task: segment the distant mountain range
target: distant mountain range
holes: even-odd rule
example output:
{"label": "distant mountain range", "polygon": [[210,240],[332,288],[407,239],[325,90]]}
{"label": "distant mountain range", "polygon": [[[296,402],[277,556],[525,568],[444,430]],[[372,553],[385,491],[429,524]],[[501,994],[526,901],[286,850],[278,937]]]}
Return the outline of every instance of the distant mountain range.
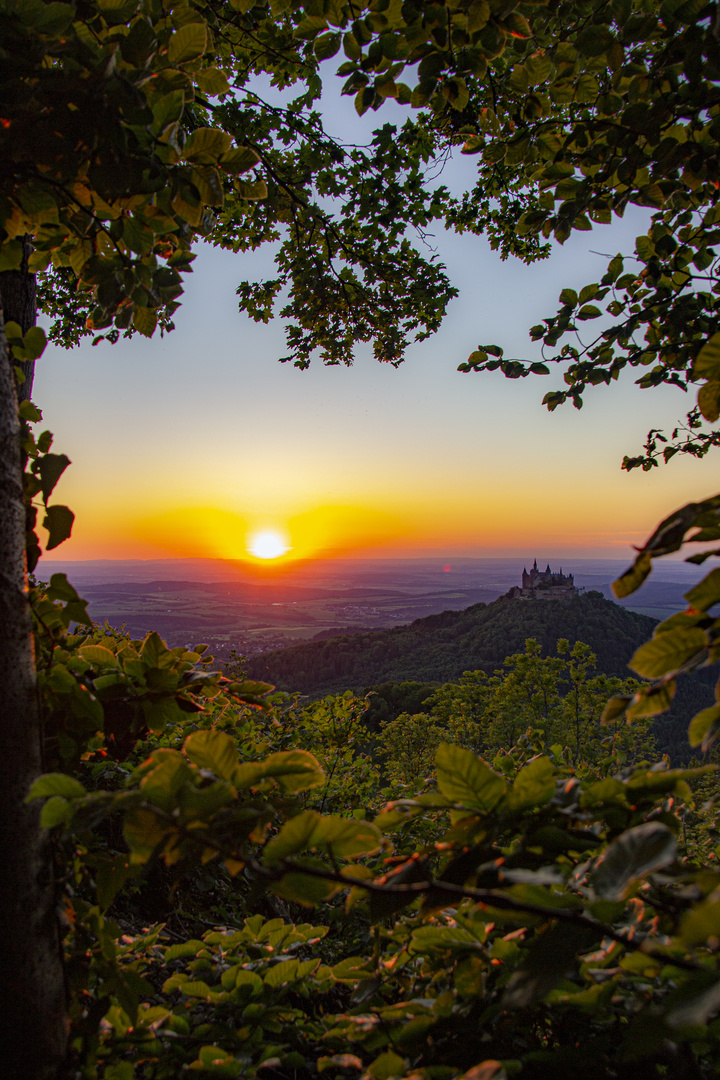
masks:
{"label": "distant mountain range", "polygon": [[[383,683],[422,682],[444,683],[455,679],[467,670],[497,670],[508,655],[522,651],[527,637],[539,641],[544,655],[554,653],[559,637],[587,643],[596,655],[599,672],[626,677],[632,674],[626,666],[636,648],[652,635],[657,620],[628,610],[593,591],[570,601],[526,601],[501,598],[489,604],[478,603],[460,611],[446,611],[391,629],[329,637],[261,655],[250,662],[251,676],[269,681],[281,689],[299,691],[314,698],[351,689],[359,693]],[[671,711],[656,723],[660,749],[672,751],[673,757],[687,757],[689,750],[685,733],[690,716],[710,702],[712,694],[703,675],[685,680]]]}

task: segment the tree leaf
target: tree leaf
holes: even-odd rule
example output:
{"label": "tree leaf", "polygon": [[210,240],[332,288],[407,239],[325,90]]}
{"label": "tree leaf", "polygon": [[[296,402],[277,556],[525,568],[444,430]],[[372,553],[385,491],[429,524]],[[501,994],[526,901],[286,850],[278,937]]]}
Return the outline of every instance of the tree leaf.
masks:
{"label": "tree leaf", "polygon": [[645,678],[659,678],[682,667],[685,663],[708,647],[708,638],[706,633],[698,628],[678,628],[660,634],[638,648],[627,666]]}
{"label": "tree leaf", "polygon": [[41,797],[47,797],[59,795],[69,799],[82,797],[86,794],[86,790],[81,783],[74,778],[62,773],[48,773],[38,778],[32,785],[26,801]]}
{"label": "tree leaf", "polygon": [[44,805],[41,811],[40,818],[40,824],[42,828],[50,829],[65,823],[72,817],[73,811],[71,804],[63,796],[55,795],[49,798]]}
{"label": "tree leaf", "polygon": [[490,811],[500,802],[507,790],[507,785],[504,779],[493,771],[470,751],[448,743],[441,743],[438,748],[435,759],[439,792],[455,803],[459,803],[470,808]]}
{"label": "tree leaf", "polygon": [[222,154],[218,162],[219,167],[231,175],[239,175],[256,165],[260,159],[258,153],[249,147],[237,147],[230,149]]}
{"label": "tree leaf", "polygon": [[716,422],[720,417],[720,381],[714,380],[710,380],[701,386],[698,392],[697,399],[698,406],[703,417],[710,422]]}
{"label": "tree leaf", "polygon": [[321,815],[315,811],[307,810],[287,821],[276,837],[270,840],[263,852],[263,861],[268,865],[273,865],[291,856],[307,850],[318,850],[329,852],[340,858],[352,858],[379,849],[382,835],[374,825],[348,818]]}
{"label": "tree leaf", "polygon": [[183,746],[183,751],[190,760],[201,768],[208,769],[222,779],[231,781],[235,770],[238,765],[238,752],[235,740],[229,735],[223,732],[215,730],[202,730],[189,735]]}
{"label": "tree leaf", "polygon": [[148,337],[152,336],[157,325],[158,313],[156,309],[137,305],[133,307],[132,319],[133,327],[144,336]]}
{"label": "tree leaf", "polygon": [[652,556],[647,552],[641,552],[630,568],[618,579],[612,583],[612,588],[616,597],[620,599],[632,594],[640,587],[652,570]]}
{"label": "tree leaf", "polygon": [[720,704],[716,704],[698,712],[692,719],[688,729],[688,739],[692,748],[701,745],[702,752],[706,753],[711,746],[716,740],[720,734]]}
{"label": "tree leaf", "polygon": [[231,136],[227,133],[216,128],[202,127],[193,130],[183,146],[183,159],[196,164],[214,164],[231,149]]}
{"label": "tree leaf", "polygon": [[404,1059],[392,1051],[386,1051],[378,1056],[370,1065],[367,1070],[370,1076],[375,1080],[389,1080],[402,1077],[407,1073],[407,1067]]}
{"label": "tree leaf", "polygon": [[623,899],[634,881],[653,871],[669,865],[676,858],[676,843],[674,835],[666,825],[654,821],[644,823],[628,830],[611,843],[599,860],[591,876],[591,882],[597,894],[604,899],[613,900]]}
{"label": "tree leaf", "polygon": [[171,35],[168,47],[168,60],[173,65],[181,64],[189,60],[195,59],[203,55],[207,48],[207,28],[205,22],[194,22],[185,25]]}
{"label": "tree leaf", "polygon": [[720,602],[720,569],[714,569],[688,592],[683,596],[694,610],[705,612],[716,604]]}
{"label": "tree leaf", "polygon": [[692,372],[694,378],[712,381],[720,380],[720,331],[711,337],[701,349],[693,365]]}
{"label": "tree leaf", "polygon": [[284,791],[294,793],[307,790],[324,782],[325,777],[317,759],[307,751],[301,750],[275,752],[262,762],[254,763],[242,763],[235,768],[231,782],[239,789],[256,787],[265,779],[273,779]]}
{"label": "tree leaf", "polygon": [[60,477],[71,462],[65,454],[56,454],[46,453],[39,458],[37,467],[44,504],[46,504]]}
{"label": "tree leaf", "polygon": [[544,805],[551,800],[555,792],[555,780],[556,770],[551,760],[547,756],[542,756],[529,763],[519,772],[514,781],[511,789],[504,798],[500,807],[500,811],[512,813],[532,807],[538,807]]}
{"label": "tree leaf", "polygon": [[74,514],[68,507],[60,505],[54,505],[47,508],[42,524],[44,528],[48,530],[49,536],[46,546],[46,550],[50,550],[56,547],[70,537],[74,520]]}

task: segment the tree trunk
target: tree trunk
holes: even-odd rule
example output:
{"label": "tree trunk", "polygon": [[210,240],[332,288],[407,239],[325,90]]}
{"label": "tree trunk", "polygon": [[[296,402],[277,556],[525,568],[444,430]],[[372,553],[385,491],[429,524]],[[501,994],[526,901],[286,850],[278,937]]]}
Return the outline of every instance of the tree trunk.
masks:
{"label": "tree trunk", "polygon": [[[0,306],[3,310],[4,323],[14,322],[20,325],[23,335],[36,323],[37,305],[36,276],[28,271],[28,261],[33,249],[30,236],[26,235],[23,238],[23,257],[20,270],[0,272]],[[22,370],[24,381],[18,383],[17,392],[20,401],[31,400],[35,362],[27,361],[15,365]]]}
{"label": "tree trunk", "polygon": [[15,1080],[49,1080],[57,1075],[66,1047],[65,991],[52,856],[47,832],[40,829],[38,805],[24,803],[30,784],[42,770],[41,726],[37,694],[31,617],[25,570],[25,508],[22,483],[22,461],[16,389],[0,310],[0,892],[1,964],[0,997],[0,1058],[2,1075]]}

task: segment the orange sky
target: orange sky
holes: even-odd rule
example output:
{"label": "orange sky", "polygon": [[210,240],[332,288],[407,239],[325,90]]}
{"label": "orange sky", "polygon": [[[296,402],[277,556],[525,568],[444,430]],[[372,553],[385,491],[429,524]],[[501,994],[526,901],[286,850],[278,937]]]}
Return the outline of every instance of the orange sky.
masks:
{"label": "orange sky", "polygon": [[[511,355],[530,356],[526,327],[552,311],[562,284],[590,280],[599,260],[577,245],[591,244],[583,233],[543,266],[501,263],[487,250],[438,336],[414,347],[399,370],[377,364],[363,349],[352,369],[312,366],[306,373],[275,362],[284,350],[281,325],[258,326],[236,314],[234,289],[249,266],[265,275],[272,265],[222,252],[202,251],[171,335],[149,341],[140,338],[65,352],[50,347],[37,366],[36,395],[58,450],[73,460],[55,495],[78,515],[72,539],[49,555],[58,559],[207,557],[250,558],[247,548],[258,529],[277,529],[290,549],[284,560],[354,553],[365,555],[501,555],[505,553],[626,557],[664,515],[687,501],[712,493],[717,486],[715,458],[700,462],[675,459],[669,468],[628,474],[619,469],[623,453],[637,453],[650,426],[673,425],[690,403],[677,391],[639,392],[630,381],[592,392],[582,412],[567,408],[550,415],[540,404],[543,394],[561,382],[559,376],[510,382],[497,375],[462,375],[455,368],[480,341],[502,341]],[[451,275],[459,278],[480,249],[476,238],[455,238],[443,250]]]}

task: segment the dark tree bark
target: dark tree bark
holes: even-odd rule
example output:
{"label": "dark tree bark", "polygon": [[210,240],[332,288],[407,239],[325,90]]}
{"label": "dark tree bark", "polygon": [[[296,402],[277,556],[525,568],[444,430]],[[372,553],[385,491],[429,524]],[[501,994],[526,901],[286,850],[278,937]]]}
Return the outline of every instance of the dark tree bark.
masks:
{"label": "dark tree bark", "polygon": [[47,831],[40,829],[38,804],[24,804],[29,786],[42,770],[42,739],[36,680],[31,616],[26,579],[25,542],[25,506],[23,497],[21,435],[14,376],[4,333],[4,321],[0,312],[0,923],[2,943],[0,947],[0,1072],[13,1080],[48,1080],[56,1076],[66,1048],[65,991],[52,856]]}
{"label": "dark tree bark", "polygon": [[[37,295],[36,275],[28,272],[28,262],[32,249],[31,238],[26,235],[23,239],[23,258],[20,270],[0,272],[0,305],[4,313],[4,322],[14,322],[20,325],[23,335],[36,323],[37,307]],[[22,370],[24,381],[18,382],[17,393],[20,401],[31,400],[35,362],[28,361],[15,365]]]}

